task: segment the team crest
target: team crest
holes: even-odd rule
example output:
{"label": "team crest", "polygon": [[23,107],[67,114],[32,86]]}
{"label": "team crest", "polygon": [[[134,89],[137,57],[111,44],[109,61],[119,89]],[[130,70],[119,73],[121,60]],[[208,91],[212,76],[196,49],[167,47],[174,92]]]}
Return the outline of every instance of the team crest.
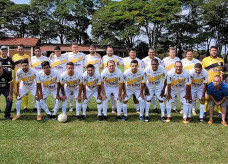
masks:
{"label": "team crest", "polygon": [[1,81],[5,81],[4,77],[3,79],[2,77]]}

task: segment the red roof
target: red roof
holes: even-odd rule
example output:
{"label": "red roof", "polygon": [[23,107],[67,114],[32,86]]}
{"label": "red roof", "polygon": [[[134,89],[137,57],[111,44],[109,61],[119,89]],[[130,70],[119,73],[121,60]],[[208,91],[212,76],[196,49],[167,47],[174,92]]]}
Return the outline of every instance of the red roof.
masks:
{"label": "red roof", "polygon": [[30,47],[36,46],[39,39],[37,38],[7,38],[3,39],[0,39],[0,45],[12,46],[16,46],[22,44],[25,46],[29,46]]}

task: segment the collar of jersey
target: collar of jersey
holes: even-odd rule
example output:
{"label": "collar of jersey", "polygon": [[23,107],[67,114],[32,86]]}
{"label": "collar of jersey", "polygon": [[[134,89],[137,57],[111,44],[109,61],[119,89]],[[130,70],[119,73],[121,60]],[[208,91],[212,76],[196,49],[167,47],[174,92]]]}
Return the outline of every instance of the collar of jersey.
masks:
{"label": "collar of jersey", "polygon": [[179,75],[183,73],[183,68],[180,74],[179,74],[175,72],[175,74]]}
{"label": "collar of jersey", "polygon": [[67,71],[67,75],[70,77],[71,77],[75,74],[74,72],[72,76],[70,76]]}
{"label": "collar of jersey", "polygon": [[88,55],[92,56],[96,56],[96,51],[94,55],[92,55],[91,53]]}
{"label": "collar of jersey", "polygon": [[131,71],[132,74],[134,74],[138,73],[138,68],[136,73],[133,73],[132,70]]}
{"label": "collar of jersey", "polygon": [[170,59],[176,59],[174,58],[176,57],[172,58],[169,56]]}
{"label": "collar of jersey", "polygon": [[3,59],[7,59],[7,56],[6,58],[2,57],[2,54],[1,57]]}
{"label": "collar of jersey", "polygon": [[195,58],[192,58],[192,60],[190,60],[187,58],[185,58],[189,61],[191,61]]}

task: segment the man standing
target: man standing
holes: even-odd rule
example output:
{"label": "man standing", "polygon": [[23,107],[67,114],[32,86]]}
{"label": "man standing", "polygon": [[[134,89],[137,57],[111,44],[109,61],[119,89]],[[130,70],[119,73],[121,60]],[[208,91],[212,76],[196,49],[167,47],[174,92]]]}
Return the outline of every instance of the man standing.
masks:
{"label": "man standing", "polygon": [[214,108],[215,104],[217,106],[221,106],[222,118],[222,122],[220,123],[224,126],[228,126],[225,121],[226,109],[226,98],[228,95],[228,86],[224,83],[221,81],[221,77],[218,75],[217,75],[213,78],[213,82],[209,83],[208,86],[207,93],[209,96],[210,101],[209,104],[210,108],[209,109],[210,114],[210,118],[208,122],[208,124],[212,124],[213,122],[213,118],[212,120]]}
{"label": "man standing", "polygon": [[[144,114],[144,99],[143,92],[145,81],[145,74],[142,70],[138,69],[138,61],[136,60],[132,60],[130,64],[130,68],[126,70],[125,71],[123,75],[125,84],[123,98],[123,111],[124,115],[122,119],[122,121],[124,121],[128,119],[127,114],[127,105],[128,101],[133,94],[134,94],[140,105],[140,114],[139,119],[143,122],[145,121],[143,116]],[[146,115],[146,116],[146,120],[148,123],[149,119],[148,115]]]}
{"label": "man standing", "polygon": [[[194,65],[197,63],[201,63],[199,60],[194,58],[193,54],[193,50],[187,50],[186,53],[186,58],[182,59],[181,61],[183,65],[183,68],[188,71],[191,71],[189,70],[194,69]],[[193,100],[192,107],[192,114],[195,115],[196,115],[196,110],[195,112],[196,105],[196,101]]]}
{"label": "man standing", "polygon": [[[148,56],[142,59],[142,60],[144,67],[145,68],[152,65],[151,64],[151,63],[153,59],[157,59],[159,65],[161,64],[161,60],[157,57],[155,55],[155,49],[153,48],[149,48],[148,52]],[[158,112],[158,111],[156,107],[156,96],[153,96],[152,98],[154,110],[157,114]]]}
{"label": "man standing", "polygon": [[[151,102],[152,97],[158,98],[160,104],[161,112],[161,118],[162,122],[165,122],[165,112],[164,95],[167,81],[166,77],[166,73],[165,69],[161,66],[160,67],[159,62],[155,57],[151,62],[151,63],[152,64],[145,68],[146,78],[146,86],[148,87],[149,91],[149,96],[146,97],[147,102],[146,103],[146,115],[145,122],[149,117],[149,110]],[[162,81],[163,78],[163,83]]]}
{"label": "man standing", "polygon": [[14,64],[12,60],[12,58],[8,57],[8,48],[5,46],[3,46],[1,47],[2,53],[0,57],[0,62],[2,63],[2,67],[7,71],[12,74],[12,70],[14,69]]}
{"label": "man standing", "polygon": [[96,100],[97,104],[98,116],[98,120],[101,121],[102,121],[101,113],[102,107],[101,87],[101,78],[99,72],[95,71],[94,65],[90,64],[86,67],[87,72],[86,70],[83,75],[83,105],[82,107],[84,115],[85,115],[87,107],[87,103],[90,101],[90,97],[93,96]]}
{"label": "man standing", "polygon": [[[206,99],[205,98],[205,94],[207,89],[208,79],[208,74],[206,70],[204,69],[202,69],[202,65],[200,63],[196,63],[194,66],[194,69],[190,70],[189,72],[192,82],[191,86],[192,96],[193,102],[194,100],[196,103],[196,98],[198,98],[200,103],[200,122],[205,123],[207,123],[203,120],[204,108],[204,104]],[[190,112],[188,117],[192,116]]]}
{"label": "man standing", "polygon": [[[12,60],[14,64],[14,79],[16,79],[16,73],[19,68],[21,68],[21,60],[25,59],[26,57],[30,63],[30,56],[24,53],[24,45],[22,44],[20,44],[17,49],[17,51],[18,53],[13,55]],[[28,95],[27,93],[24,97],[24,112],[28,112],[28,108],[27,110],[28,104]],[[18,92],[16,90],[16,82],[13,84],[15,85],[14,88],[15,89],[14,93]]]}
{"label": "man standing", "polygon": [[[60,81],[62,97],[63,102],[62,103],[62,110],[64,114],[66,114],[67,102],[67,100],[70,96],[72,92],[76,100],[76,119],[79,121],[81,119],[85,120],[85,113],[83,113],[82,118],[80,118],[79,113],[80,115],[81,109],[81,95],[83,87],[82,84],[83,84],[82,77],[80,74],[74,71],[74,63],[70,62],[68,62],[67,65],[67,71],[63,72],[60,77]],[[58,89],[57,95],[60,95]],[[54,114],[55,115],[57,114],[57,110]]]}
{"label": "man standing", "polygon": [[[224,61],[223,59],[218,57],[217,54],[218,53],[217,48],[216,46],[211,46],[210,49],[210,56],[207,57],[202,60],[202,67],[208,71],[209,78],[208,79],[208,83],[212,82],[214,77],[217,75],[222,76],[221,73],[224,65]],[[209,98],[210,97],[206,96],[206,100],[207,100],[205,103],[204,116],[206,116],[207,107],[208,107]],[[220,106],[217,106],[219,115],[221,118],[221,111]]]}
{"label": "man standing", "polygon": [[180,95],[180,100],[183,105],[183,123],[188,123],[189,120],[187,120],[188,111],[190,107],[190,103],[192,102],[191,93],[191,81],[189,73],[184,69],[183,68],[181,61],[176,61],[174,65],[174,68],[170,70],[167,74],[167,82],[168,86],[167,101],[166,105],[167,113],[167,118],[166,122],[170,122],[171,112],[171,104],[175,96]]}
{"label": "man standing", "polygon": [[[177,57],[176,56],[176,49],[174,47],[170,47],[169,50],[169,56],[164,58],[161,63],[161,64],[165,69],[167,72],[168,73],[173,67],[174,69],[175,63],[176,61],[180,61],[181,60]],[[177,101],[177,98],[176,96],[173,100],[173,111],[177,113],[179,112],[176,110]]]}
{"label": "man standing", "polygon": [[4,116],[6,120],[11,120],[10,114],[11,112],[12,103],[13,95],[13,82],[12,73],[7,72],[3,67],[1,61],[0,63],[0,95],[3,94],[5,98],[6,102],[5,114]]}
{"label": "man standing", "polygon": [[101,87],[103,99],[103,111],[104,115],[103,120],[106,121],[107,119],[107,114],[108,102],[111,96],[112,93],[114,97],[114,99],[117,103],[117,119],[120,119],[122,103],[121,104],[122,99],[123,81],[123,77],[122,73],[120,69],[116,68],[115,61],[111,60],[109,60],[107,64],[108,67],[104,69],[101,73]]}
{"label": "man standing", "polygon": [[[29,91],[37,100],[36,93],[37,93],[36,86],[36,80],[37,76],[36,72],[33,68],[29,68],[29,63],[27,59],[23,59],[22,61],[21,59],[21,68],[19,69],[18,70],[16,74],[17,90],[16,97],[17,95],[16,106],[16,114],[13,118],[12,120],[16,120],[16,119],[20,118],[20,112],[21,100]],[[37,119],[38,121],[42,119],[41,114],[40,108],[39,101],[36,101],[37,111]]]}

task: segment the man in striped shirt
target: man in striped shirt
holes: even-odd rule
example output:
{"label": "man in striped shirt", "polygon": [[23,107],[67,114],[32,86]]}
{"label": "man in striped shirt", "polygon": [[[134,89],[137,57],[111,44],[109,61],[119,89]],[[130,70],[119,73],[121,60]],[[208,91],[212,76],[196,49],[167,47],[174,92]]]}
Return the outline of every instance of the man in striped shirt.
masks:
{"label": "man in striped shirt", "polygon": [[217,75],[213,78],[213,82],[209,83],[208,86],[207,93],[209,96],[210,101],[209,104],[210,108],[209,109],[210,114],[210,118],[208,122],[208,124],[212,124],[213,122],[212,115],[213,117],[214,106],[221,106],[222,120],[221,124],[224,126],[228,126],[225,121],[226,109],[226,98],[228,95],[228,86],[224,83],[222,81],[221,77],[218,75]]}

